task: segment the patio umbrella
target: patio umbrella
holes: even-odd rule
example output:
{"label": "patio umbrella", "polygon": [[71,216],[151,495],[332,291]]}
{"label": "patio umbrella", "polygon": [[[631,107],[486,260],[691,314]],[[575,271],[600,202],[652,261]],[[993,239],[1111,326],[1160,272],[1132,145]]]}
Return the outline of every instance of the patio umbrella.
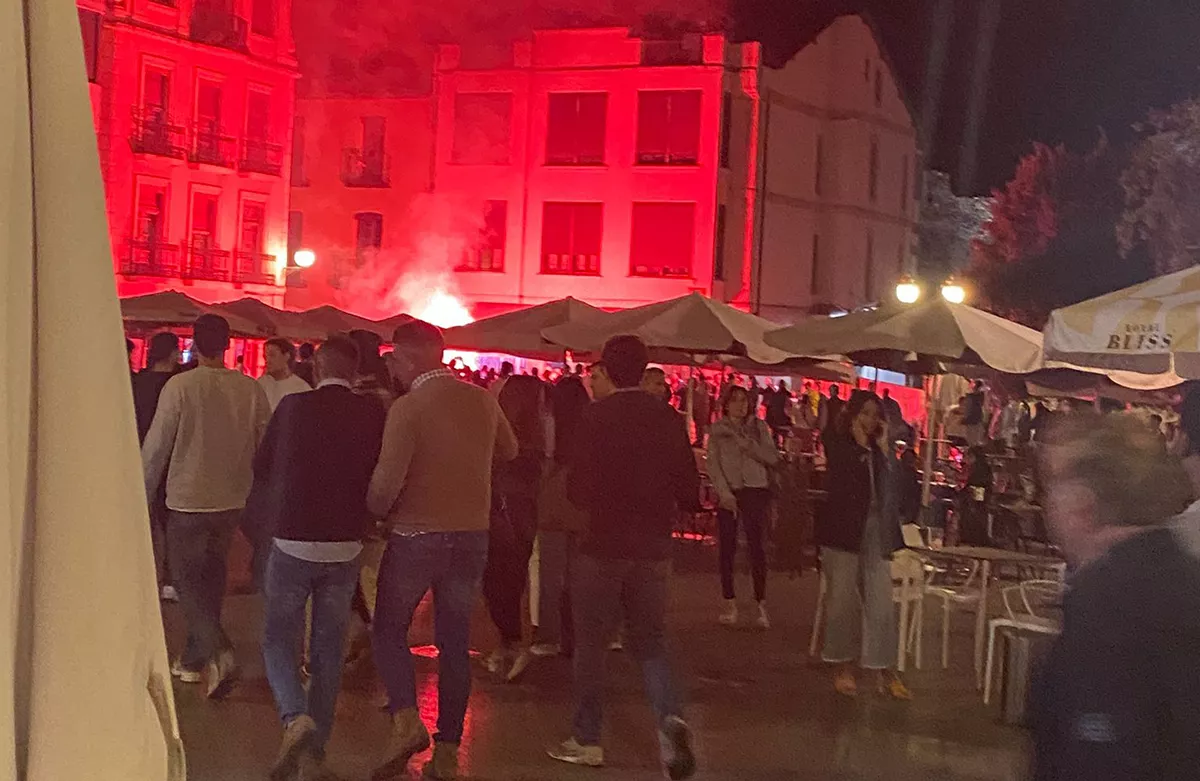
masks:
{"label": "patio umbrella", "polygon": [[313,339],[325,339],[329,334],[354,330],[365,330],[378,334],[385,342],[391,340],[395,325],[388,327],[386,324],[395,318],[379,321],[371,320],[328,305],[324,305],[295,314],[301,318],[307,328],[313,329]]}
{"label": "patio umbrella", "polygon": [[549,327],[573,323],[594,324],[609,316],[603,311],[577,299],[569,297],[487,318],[464,326],[447,329],[445,333],[446,342],[449,348],[484,353],[498,353],[524,358],[548,360],[562,359],[564,348],[548,341],[542,335],[543,330]]}
{"label": "patio umbrella", "polygon": [[1192,267],[1052,312],[1044,333],[1047,358],[1067,361],[1074,364],[1154,375],[1172,372],[1185,379],[1200,379],[1200,267]]}
{"label": "patio umbrella", "polygon": [[0,127],[0,346],[5,361],[0,370],[0,569],[0,638],[0,778],[27,781],[155,781],[183,779],[184,771],[159,606],[129,378],[113,272],[105,205],[75,4],[69,0],[25,0],[0,4],[0,101],[6,108]]}
{"label": "patio umbrella", "polygon": [[205,304],[177,291],[162,291],[155,293],[122,299],[120,303],[121,315],[124,321],[131,324],[142,324],[153,327],[190,326],[201,314],[212,313],[223,315],[229,322],[232,332],[240,336],[261,336],[272,332],[258,318],[246,316],[222,304],[217,305]]}

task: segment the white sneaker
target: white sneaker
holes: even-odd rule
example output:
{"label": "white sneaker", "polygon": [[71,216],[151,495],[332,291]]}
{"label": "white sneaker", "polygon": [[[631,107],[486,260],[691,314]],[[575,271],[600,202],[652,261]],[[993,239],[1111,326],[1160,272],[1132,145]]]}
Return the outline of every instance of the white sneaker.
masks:
{"label": "white sneaker", "polygon": [[557,643],[537,643],[530,647],[529,652],[536,657],[551,657],[560,655],[562,651],[561,645]]}
{"label": "white sneaker", "polygon": [[737,604],[734,599],[725,599],[718,620],[722,625],[731,626],[736,624],[738,620],[738,613]]}
{"label": "white sneaker", "polygon": [[170,602],[174,603],[179,601],[179,597],[176,588],[172,585],[163,585],[160,591],[160,597],[161,601]]}
{"label": "white sneaker", "polygon": [[489,673],[497,675],[508,666],[508,655],[506,650],[502,648],[498,648],[490,654],[485,663],[485,667]]}
{"label": "white sneaker", "polygon": [[619,636],[609,643],[609,651],[616,652],[624,651],[625,647],[623,638]]}
{"label": "white sneaker", "polygon": [[770,629],[770,620],[765,605],[765,601],[760,601],[758,604],[758,614],[755,622],[757,627],[764,630]]}
{"label": "white sneaker", "polygon": [[184,667],[181,661],[177,659],[172,663],[170,671],[171,675],[182,683],[191,684],[200,683],[202,680],[202,675],[200,671],[196,670],[192,670]]}
{"label": "white sneaker", "polygon": [[528,667],[533,658],[531,654],[528,650],[522,650],[516,654],[505,677],[506,682],[514,682]]}
{"label": "white sneaker", "polygon": [[566,763],[598,768],[603,766],[604,762],[603,748],[599,746],[585,746],[580,744],[572,737],[561,744],[547,751],[548,755],[552,758]]}

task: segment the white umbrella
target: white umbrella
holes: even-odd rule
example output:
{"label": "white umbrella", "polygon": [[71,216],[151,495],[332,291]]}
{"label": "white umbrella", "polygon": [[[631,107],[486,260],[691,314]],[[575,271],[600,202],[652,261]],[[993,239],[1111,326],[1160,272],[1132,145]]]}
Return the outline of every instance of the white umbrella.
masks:
{"label": "white umbrella", "polygon": [[609,316],[604,311],[572,297],[568,297],[490,317],[462,326],[447,329],[444,335],[449,348],[484,353],[499,353],[523,358],[546,359],[562,359],[564,349],[542,338],[543,329],[568,323],[580,323],[591,324]]}
{"label": "white umbrella", "polygon": [[75,4],[69,0],[24,0],[3,3],[0,12],[0,103],[5,109],[0,127],[0,355],[0,528],[7,539],[0,550],[0,597],[7,602],[0,619],[0,779],[28,781],[158,781],[185,777],[154,575],[150,536],[101,180]]}

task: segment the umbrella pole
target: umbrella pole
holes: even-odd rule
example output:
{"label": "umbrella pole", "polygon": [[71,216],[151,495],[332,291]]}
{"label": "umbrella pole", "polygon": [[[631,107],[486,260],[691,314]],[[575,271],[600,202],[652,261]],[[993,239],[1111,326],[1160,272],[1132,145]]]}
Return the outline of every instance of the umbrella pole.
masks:
{"label": "umbrella pole", "polygon": [[[686,421],[685,430],[690,432],[690,428],[694,423],[694,407],[695,377],[696,368],[692,367],[687,386],[686,403]],[[696,441],[698,436],[691,441]],[[697,428],[697,435],[700,433]]]}
{"label": "umbrella pole", "polygon": [[940,389],[941,379],[940,375],[932,375],[926,383],[926,435],[924,451],[922,455],[923,467],[921,500],[923,508],[927,510],[931,505],[931,495],[933,460],[935,445],[934,439],[937,434],[938,426],[938,407],[937,400],[940,395]]}

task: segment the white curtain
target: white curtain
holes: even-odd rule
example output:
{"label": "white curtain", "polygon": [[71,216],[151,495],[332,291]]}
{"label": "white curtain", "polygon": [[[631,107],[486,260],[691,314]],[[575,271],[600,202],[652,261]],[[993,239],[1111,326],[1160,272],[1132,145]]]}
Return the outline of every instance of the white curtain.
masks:
{"label": "white curtain", "polygon": [[98,158],[74,0],[1,0],[0,11],[0,305],[0,545],[0,781],[173,781],[185,777],[155,585],[151,545]]}

